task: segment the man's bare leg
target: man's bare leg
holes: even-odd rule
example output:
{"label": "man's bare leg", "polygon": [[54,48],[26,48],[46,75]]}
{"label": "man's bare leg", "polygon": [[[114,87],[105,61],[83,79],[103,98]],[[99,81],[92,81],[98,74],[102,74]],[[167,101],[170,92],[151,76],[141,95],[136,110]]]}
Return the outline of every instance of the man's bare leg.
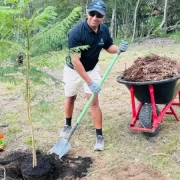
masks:
{"label": "man's bare leg", "polygon": [[[99,104],[98,96],[95,96],[90,106],[91,115],[94,123],[95,128],[98,129],[102,129],[102,112],[100,107]],[[90,99],[91,95],[92,94],[86,94],[88,100]]]}

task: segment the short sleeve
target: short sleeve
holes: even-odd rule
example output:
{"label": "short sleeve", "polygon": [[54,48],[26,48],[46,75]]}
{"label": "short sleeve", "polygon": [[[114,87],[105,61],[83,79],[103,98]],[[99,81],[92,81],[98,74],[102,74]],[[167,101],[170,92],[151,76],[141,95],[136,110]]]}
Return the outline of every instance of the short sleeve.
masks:
{"label": "short sleeve", "polygon": [[110,33],[108,29],[108,27],[105,32],[106,34],[107,39],[103,47],[104,49],[108,49],[112,44],[113,46],[113,40],[110,35]]}
{"label": "short sleeve", "polygon": [[82,44],[82,42],[80,34],[77,28],[73,29],[72,29],[68,35],[68,47],[69,49],[72,48],[79,46],[83,45]]}

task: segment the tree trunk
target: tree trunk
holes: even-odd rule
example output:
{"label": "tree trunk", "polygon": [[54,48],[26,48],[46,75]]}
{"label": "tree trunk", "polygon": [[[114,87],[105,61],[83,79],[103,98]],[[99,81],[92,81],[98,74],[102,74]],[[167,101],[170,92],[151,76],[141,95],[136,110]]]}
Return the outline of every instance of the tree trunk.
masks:
{"label": "tree trunk", "polygon": [[116,0],[115,1],[115,39],[117,36],[117,5]]}
{"label": "tree trunk", "polygon": [[137,12],[140,0],[138,0],[136,4],[136,6],[134,14],[134,26],[133,31],[132,42],[133,42],[135,37],[136,31],[136,24],[137,16]]}
{"label": "tree trunk", "polygon": [[114,38],[115,38],[115,27],[116,29],[115,24],[115,16],[116,12],[115,14],[115,9],[113,9],[111,22],[111,26],[110,30],[111,28],[110,34],[111,32],[111,37]]}
{"label": "tree trunk", "polygon": [[164,14],[163,19],[160,25],[161,30],[163,26],[166,28],[167,28],[167,6],[168,0],[165,0],[164,10]]}
{"label": "tree trunk", "polygon": [[27,108],[28,120],[29,120],[31,128],[32,142],[32,148],[33,160],[32,165],[33,163],[33,167],[37,166],[37,162],[36,151],[35,145],[34,130],[32,118],[31,111],[31,104],[30,87],[30,81],[29,77],[30,67],[30,55],[29,53],[30,49],[29,32],[28,28],[26,26],[26,40],[27,44],[26,51],[26,92]]}

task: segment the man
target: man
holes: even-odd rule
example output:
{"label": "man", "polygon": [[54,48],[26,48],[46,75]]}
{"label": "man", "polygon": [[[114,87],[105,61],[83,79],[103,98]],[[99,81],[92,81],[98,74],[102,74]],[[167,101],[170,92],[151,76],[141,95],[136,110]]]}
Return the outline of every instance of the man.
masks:
{"label": "man", "polygon": [[[74,52],[71,56],[72,63],[67,63],[64,69],[63,75],[63,79],[65,83],[65,97],[66,95],[65,104],[65,110],[66,124],[59,135],[66,138],[71,128],[71,121],[73,113],[74,105],[78,90],[82,84],[87,98],[88,100],[94,92],[95,96],[90,106],[91,115],[93,120],[96,131],[96,143],[93,150],[104,150],[104,139],[102,131],[102,114],[98,99],[98,94],[101,89],[98,83],[101,78],[100,73],[100,69],[98,64],[98,60],[100,52],[102,48],[111,53],[115,53],[118,51],[119,47],[113,44],[108,28],[102,23],[105,17],[106,11],[106,6],[104,2],[100,0],[95,0],[89,4],[87,11],[87,19],[74,27],[69,34],[68,39],[68,43],[69,49],[76,47],[87,45],[90,47],[86,50],[81,50],[81,54],[79,58]],[[121,50],[126,51],[127,49],[127,43],[125,42],[121,44]]]}

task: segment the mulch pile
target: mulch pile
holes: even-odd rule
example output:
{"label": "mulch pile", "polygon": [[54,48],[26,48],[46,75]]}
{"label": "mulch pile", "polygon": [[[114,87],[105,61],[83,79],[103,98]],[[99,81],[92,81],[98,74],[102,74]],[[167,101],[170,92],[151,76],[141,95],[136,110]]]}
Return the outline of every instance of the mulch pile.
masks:
{"label": "mulch pile", "polygon": [[126,81],[138,82],[153,81],[157,81],[171,78],[180,76],[180,63],[167,57],[158,56],[158,55],[153,54],[145,57],[138,57],[135,61],[133,65],[129,68],[125,70],[123,76]]}

